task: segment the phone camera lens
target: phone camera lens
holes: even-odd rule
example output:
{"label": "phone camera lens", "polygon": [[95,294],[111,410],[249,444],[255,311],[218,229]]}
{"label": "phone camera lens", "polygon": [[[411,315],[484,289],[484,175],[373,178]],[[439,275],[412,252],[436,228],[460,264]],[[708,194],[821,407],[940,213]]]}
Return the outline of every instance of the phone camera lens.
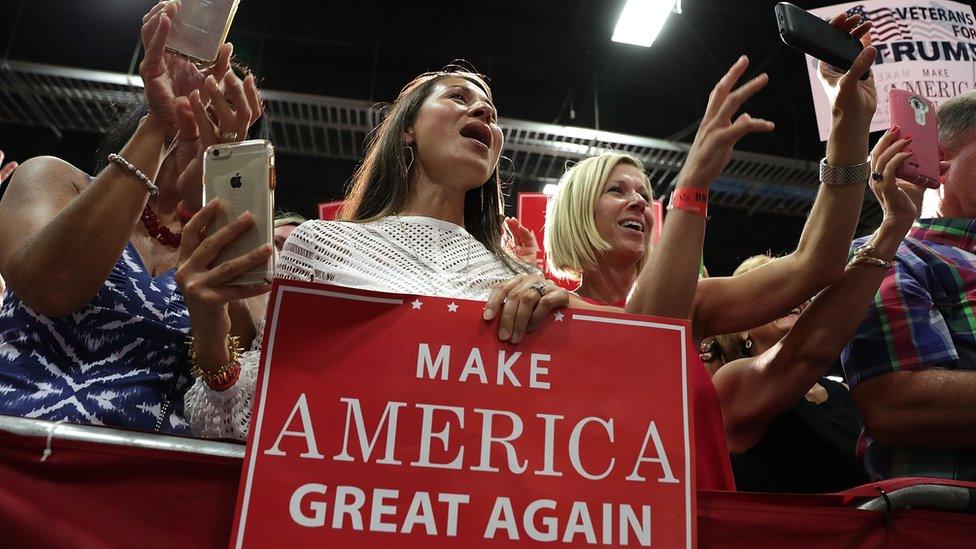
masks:
{"label": "phone camera lens", "polygon": [[221,152],[218,148],[218,150],[213,151],[213,155],[214,157],[218,157],[221,156]]}

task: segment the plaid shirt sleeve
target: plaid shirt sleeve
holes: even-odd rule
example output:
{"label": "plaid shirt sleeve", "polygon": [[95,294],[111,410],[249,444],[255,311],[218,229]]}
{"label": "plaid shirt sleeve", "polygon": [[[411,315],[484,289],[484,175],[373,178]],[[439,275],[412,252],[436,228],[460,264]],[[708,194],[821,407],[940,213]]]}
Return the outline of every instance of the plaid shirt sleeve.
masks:
{"label": "plaid shirt sleeve", "polygon": [[842,353],[841,360],[848,381],[852,387],[865,380],[891,372],[933,367],[939,364],[956,360],[958,356],[945,320],[935,305],[925,284],[925,276],[916,276],[915,270],[906,262],[896,259],[896,263],[885,278],[858,331]]}

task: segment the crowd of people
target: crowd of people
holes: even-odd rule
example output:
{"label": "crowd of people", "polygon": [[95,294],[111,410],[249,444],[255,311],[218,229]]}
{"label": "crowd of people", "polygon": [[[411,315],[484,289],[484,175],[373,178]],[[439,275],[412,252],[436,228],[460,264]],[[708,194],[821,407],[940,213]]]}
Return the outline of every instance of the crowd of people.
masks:
{"label": "crowd of people", "polygon": [[[574,291],[565,290],[535,268],[536,241],[518,222],[506,219],[498,166],[504,141],[487,79],[458,65],[420,75],[406,84],[367,143],[365,158],[352,175],[340,221],[309,220],[287,213],[275,222],[275,242],[214,267],[215,257],[254,224],[248,213],[206,237],[220,204],[201,204],[202,152],[207,146],[269,135],[255,78],[234,62],[231,44],[222,46],[216,64],[203,70],[163,49],[179,3],[161,2],[142,18],[144,100],[107,136],[98,154],[101,165],[94,176],[55,157],[40,157],[2,167],[0,178],[9,177],[0,199],[0,290],[0,413],[191,436],[243,440],[249,429],[268,284],[240,287],[226,283],[277,254],[276,277],[373,290],[484,301],[484,320],[498,322],[497,338],[517,346],[554,308],[569,307],[689,319],[702,362],[690,364],[699,489],[826,493],[897,475],[976,480],[976,315],[976,91],[949,100],[938,110],[943,173],[937,218],[921,220],[922,190],[894,176],[912,153],[912,136],[893,127],[869,150],[870,123],[877,107],[869,22],[843,13],[830,22],[866,46],[846,73],[822,63],[819,74],[832,99],[832,125],[820,173],[822,183],[795,251],[782,257],[752,257],[731,277],[700,277],[709,185],[719,177],[738,141],[749,134],[774,131],[774,124],[738,111],[770,81],[766,73],[740,84],[750,61],[742,55],[715,86],[670,201],[660,238],[652,247],[651,185],[638,158],[611,151],[580,161],[566,171],[547,211],[544,248],[554,273],[579,283]],[[852,242],[867,186],[882,206],[885,217],[873,235]],[[826,377],[841,362],[846,384]]]}

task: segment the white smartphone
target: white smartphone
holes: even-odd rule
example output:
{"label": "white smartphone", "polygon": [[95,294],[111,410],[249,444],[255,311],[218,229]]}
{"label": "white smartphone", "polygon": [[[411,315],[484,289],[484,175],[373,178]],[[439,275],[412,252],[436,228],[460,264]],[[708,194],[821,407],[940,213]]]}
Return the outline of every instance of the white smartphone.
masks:
{"label": "white smartphone", "polygon": [[200,66],[214,66],[220,47],[225,41],[239,4],[239,0],[181,0],[179,11],[175,18],[165,46],[167,51],[190,60]]}
{"label": "white smartphone", "polygon": [[[221,250],[214,262],[214,266],[248,253],[262,245],[273,243],[273,222],[275,177],[273,148],[270,142],[265,140],[250,140],[237,143],[212,145],[204,152],[203,175],[203,203],[207,205],[214,197],[220,200],[220,209],[214,221],[206,229],[207,237],[230,223],[246,211],[251,212],[254,222],[250,228]],[[266,263],[242,274],[227,284],[232,285],[256,285],[271,282],[274,275],[274,260],[272,255]]]}

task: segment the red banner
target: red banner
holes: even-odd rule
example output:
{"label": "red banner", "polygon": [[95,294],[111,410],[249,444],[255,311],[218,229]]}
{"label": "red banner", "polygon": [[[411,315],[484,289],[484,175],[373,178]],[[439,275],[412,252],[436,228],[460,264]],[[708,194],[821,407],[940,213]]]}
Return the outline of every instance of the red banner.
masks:
{"label": "red banner", "polygon": [[497,340],[497,322],[482,321],[482,302],[374,293],[306,283],[276,281],[272,294],[254,412],[235,520],[233,546],[264,547],[308,544],[346,547],[396,544],[401,547],[509,546],[514,542],[679,547],[693,547],[695,537],[695,495],[685,342],[688,325],[676,321],[571,310],[556,311],[517,346]]}

